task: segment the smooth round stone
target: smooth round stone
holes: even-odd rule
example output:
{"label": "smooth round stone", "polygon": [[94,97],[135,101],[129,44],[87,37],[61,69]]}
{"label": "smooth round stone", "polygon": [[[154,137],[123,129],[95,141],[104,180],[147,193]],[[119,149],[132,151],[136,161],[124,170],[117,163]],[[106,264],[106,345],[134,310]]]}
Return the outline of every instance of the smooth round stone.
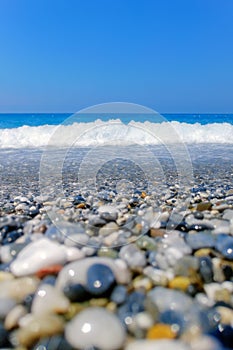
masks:
{"label": "smooth round stone", "polygon": [[169,350],[190,350],[190,347],[186,344],[178,340],[167,340],[163,339],[165,340],[139,340],[130,342],[125,348],[125,350],[162,350],[160,349]]}
{"label": "smooth round stone", "polygon": [[173,339],[176,337],[177,333],[177,332],[173,330],[174,326],[173,329],[170,325],[166,324],[162,324],[158,323],[154,325],[148,330],[146,337],[148,338],[146,339]]}
{"label": "smooth round stone", "polygon": [[100,228],[99,233],[100,236],[107,236],[119,230],[119,226],[114,222],[110,222],[108,223],[102,227]]}
{"label": "smooth round stone", "polygon": [[183,276],[179,276],[175,277],[170,281],[169,282],[168,287],[172,289],[178,289],[184,291],[186,291],[191,284],[191,282],[190,278]]}
{"label": "smooth round stone", "polygon": [[23,300],[27,295],[35,292],[38,286],[39,282],[38,278],[32,277],[23,277],[21,278],[14,279],[12,280],[4,281],[0,283],[0,298],[11,298],[19,302]]}
{"label": "smooth round stone", "polygon": [[72,284],[65,286],[65,287],[63,291],[66,297],[72,302],[83,302],[90,299],[90,295],[84,287],[80,284]]}
{"label": "smooth round stone", "polygon": [[42,238],[30,243],[20,252],[15,260],[11,264],[11,269],[12,273],[16,276],[23,276],[33,274],[42,268],[53,265],[58,264],[64,264],[67,260],[67,254],[66,247],[57,243],[53,242],[47,238]]}
{"label": "smooth round stone", "polygon": [[94,264],[88,269],[87,274],[87,281],[86,288],[90,293],[94,295],[99,296],[103,295],[109,292],[112,288],[114,283],[115,283],[115,279],[114,275],[112,271],[107,265],[99,264]]}
{"label": "smooth round stone", "polygon": [[68,342],[74,347],[80,349],[86,349],[94,347],[100,348],[102,350],[116,350],[121,349],[123,345],[125,340],[125,330],[118,318],[110,312],[102,308],[96,307],[92,307],[94,308],[89,308],[81,312],[76,316],[67,325],[65,331],[65,336]]}
{"label": "smooth round stone", "polygon": [[145,253],[137,248],[135,245],[131,244],[130,245],[126,245],[122,247],[119,253],[119,257],[120,257],[125,261],[126,261],[128,265],[132,268],[144,267],[146,264],[146,260]]}
{"label": "smooth round stone", "polygon": [[28,314],[19,320],[19,325],[20,327],[18,331],[15,336],[17,342],[24,347],[29,348],[37,341],[42,338],[58,334],[63,332],[64,328],[64,322],[61,317],[56,315],[50,314],[36,315],[32,314]]}
{"label": "smooth round stone", "polygon": [[17,327],[19,319],[27,314],[27,310],[24,306],[20,305],[16,305],[7,315],[5,319],[4,324],[5,329],[10,330]]}
{"label": "smooth round stone", "polygon": [[87,279],[87,269],[94,264],[101,264],[106,265],[112,270],[116,280],[120,284],[126,284],[130,283],[131,279],[131,275],[124,261],[118,259],[114,260],[109,258],[101,257],[91,257],[87,258],[73,262],[65,266],[60,272],[57,279],[56,287],[63,290],[64,287],[68,284],[81,284],[86,287]]}
{"label": "smooth round stone", "polygon": [[163,312],[169,310],[173,310],[179,312],[184,312],[189,311],[189,310],[192,305],[192,298],[185,294],[185,293],[175,290],[171,290],[166,288],[160,287],[156,287],[148,293],[148,297],[158,308],[160,312]]}
{"label": "smooth round stone", "polygon": [[225,234],[219,234],[217,237],[217,239],[215,247],[225,258],[229,260],[233,260],[233,237]]}
{"label": "smooth round stone", "polygon": [[186,241],[187,243],[192,249],[197,250],[201,248],[210,248],[214,247],[215,243],[215,239],[211,234],[205,233],[199,232],[201,233],[187,234],[186,237]]}
{"label": "smooth round stone", "polygon": [[36,315],[39,315],[49,313],[63,313],[67,312],[70,304],[68,300],[64,295],[63,293],[62,293],[54,287],[50,285],[46,284],[42,284],[44,285],[40,285],[33,299],[32,308],[32,313]]}

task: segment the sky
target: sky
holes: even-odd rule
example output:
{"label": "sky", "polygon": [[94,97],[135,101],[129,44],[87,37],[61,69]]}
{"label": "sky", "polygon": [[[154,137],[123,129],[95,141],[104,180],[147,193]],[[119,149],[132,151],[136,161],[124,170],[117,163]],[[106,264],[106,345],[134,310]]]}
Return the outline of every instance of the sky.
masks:
{"label": "sky", "polygon": [[118,101],[142,104],[163,113],[233,113],[233,0],[0,0],[0,112],[73,112],[95,104]]}

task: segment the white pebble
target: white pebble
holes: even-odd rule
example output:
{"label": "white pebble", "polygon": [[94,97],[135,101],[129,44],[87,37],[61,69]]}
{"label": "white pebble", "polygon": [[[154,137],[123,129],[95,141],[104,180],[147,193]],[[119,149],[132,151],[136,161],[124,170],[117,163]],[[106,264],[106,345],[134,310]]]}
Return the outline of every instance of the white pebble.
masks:
{"label": "white pebble", "polygon": [[16,276],[23,276],[33,274],[42,268],[50,265],[59,264],[63,264],[67,261],[66,246],[58,244],[49,240],[50,239],[43,238],[33,242],[29,244],[24,248],[22,250],[18,255],[16,259],[12,262],[11,267],[11,272]]}
{"label": "white pebble", "polygon": [[95,307],[89,308],[79,313],[72,321],[67,324],[65,331],[65,335],[67,340],[73,347],[83,349],[87,348],[96,347],[100,348],[103,350],[116,350],[122,348],[125,340],[125,330],[120,321],[115,315],[108,311],[102,308]]}
{"label": "white pebble", "polygon": [[63,313],[67,312],[70,304],[68,299],[65,297],[63,293],[62,293],[54,287],[50,285],[44,284],[45,285],[40,285],[33,300],[32,307],[32,313],[38,315],[49,313]]}

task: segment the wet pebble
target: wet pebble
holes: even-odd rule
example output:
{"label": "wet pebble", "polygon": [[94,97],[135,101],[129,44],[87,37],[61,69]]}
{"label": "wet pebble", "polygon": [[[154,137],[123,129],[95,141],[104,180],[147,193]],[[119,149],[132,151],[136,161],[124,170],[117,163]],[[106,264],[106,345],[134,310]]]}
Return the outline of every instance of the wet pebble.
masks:
{"label": "wet pebble", "polygon": [[132,245],[127,245],[122,247],[119,253],[119,257],[120,257],[125,261],[126,261],[128,265],[132,268],[143,267],[147,264],[146,263],[145,253],[137,248],[135,245],[131,244]]}
{"label": "wet pebble", "polygon": [[108,293],[112,290],[113,286],[115,283],[115,277],[111,269],[111,268],[106,265],[102,264],[92,264],[87,271],[87,279],[86,288],[89,293],[98,296],[104,295]]}
{"label": "wet pebble", "polygon": [[70,321],[67,325],[65,330],[65,334],[66,338],[71,345],[76,348],[86,349],[95,347],[99,348],[103,350],[116,350],[122,347],[125,341],[125,331],[123,327],[117,317],[112,313],[102,308],[92,307],[94,308],[88,308],[81,312]]}

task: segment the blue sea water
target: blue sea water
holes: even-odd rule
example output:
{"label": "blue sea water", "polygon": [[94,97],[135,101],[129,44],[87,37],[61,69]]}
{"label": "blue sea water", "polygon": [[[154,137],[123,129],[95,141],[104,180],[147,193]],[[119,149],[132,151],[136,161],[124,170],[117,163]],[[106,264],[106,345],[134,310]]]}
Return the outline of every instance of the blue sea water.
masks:
{"label": "blue sea water", "polygon": [[[25,125],[30,126],[53,125],[58,125],[62,123],[68,119],[73,113],[21,113],[0,114],[0,129],[13,128],[17,128]],[[185,123],[192,124],[199,123],[203,125],[215,123],[228,123],[233,125],[233,114],[161,114],[167,121],[176,121],[181,123]],[[106,121],[110,119],[115,119],[120,117],[116,114],[79,114],[75,116],[77,121],[83,123],[93,122],[97,119],[101,120]],[[132,120],[140,122],[144,122],[147,121],[151,122],[155,122],[155,114],[129,114],[123,116],[123,122],[128,123]]]}

